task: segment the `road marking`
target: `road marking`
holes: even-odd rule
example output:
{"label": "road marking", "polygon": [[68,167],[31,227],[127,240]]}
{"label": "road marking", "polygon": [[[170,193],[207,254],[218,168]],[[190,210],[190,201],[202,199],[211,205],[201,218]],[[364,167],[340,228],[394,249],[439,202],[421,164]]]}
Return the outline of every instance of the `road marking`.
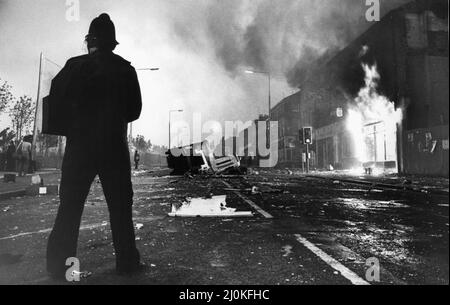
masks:
{"label": "road marking", "polygon": [[[237,191],[233,191],[235,194],[248,204],[258,212],[266,218],[269,219],[275,218],[272,215],[265,211],[252,201],[245,196],[241,194],[241,193]],[[232,188],[232,186],[228,183],[222,180],[221,182],[229,188]]]}
{"label": "road marking", "polygon": [[[25,232],[14,235],[9,236],[0,238],[0,241],[5,240],[13,239],[26,236],[37,234],[41,234],[50,233],[52,230],[52,228],[48,228],[50,229],[46,229],[30,232]],[[107,226],[107,223],[103,222],[102,223],[98,223],[87,225],[82,226],[80,227],[80,231],[85,230],[94,229]],[[165,217],[156,216],[152,216],[154,217],[136,218],[132,219],[135,221],[144,222],[162,219]]]}
{"label": "road marking", "polygon": [[[354,263],[363,264],[365,265],[367,259],[361,256],[357,253],[353,251],[349,248],[337,242],[336,242],[335,238],[326,238],[324,243],[322,244],[322,248],[328,249],[334,253],[337,253],[340,257],[345,258],[351,257],[355,258]],[[405,285],[407,283],[397,278],[391,273],[386,269],[380,266],[380,273],[384,278],[383,282],[390,283],[396,285]]]}
{"label": "road marking", "polygon": [[32,232],[26,232],[18,234],[0,238],[0,240],[5,240],[12,239],[25,236],[36,234],[39,234],[51,232],[51,229],[43,229],[45,230],[41,230]]}
{"label": "road marking", "polygon": [[326,263],[341,274],[344,277],[349,280],[352,284],[357,285],[369,285],[371,284],[364,280],[355,273],[349,269],[333,258],[303,237],[299,234],[295,234],[297,241],[304,245],[308,249],[320,258]]}

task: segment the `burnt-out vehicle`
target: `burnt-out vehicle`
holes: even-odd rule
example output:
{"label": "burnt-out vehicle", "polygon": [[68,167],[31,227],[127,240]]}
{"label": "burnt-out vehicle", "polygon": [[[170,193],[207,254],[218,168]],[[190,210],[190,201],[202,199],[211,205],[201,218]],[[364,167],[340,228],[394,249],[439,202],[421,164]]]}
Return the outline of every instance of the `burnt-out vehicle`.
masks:
{"label": "burnt-out vehicle", "polygon": [[246,172],[246,169],[241,166],[239,157],[234,155],[224,156],[217,156],[211,148],[208,141],[202,141],[204,142],[192,144],[188,146],[173,148],[166,152],[168,167],[173,170],[171,175],[182,175],[187,173],[198,174],[203,173],[222,174],[226,173],[233,174],[242,174]]}

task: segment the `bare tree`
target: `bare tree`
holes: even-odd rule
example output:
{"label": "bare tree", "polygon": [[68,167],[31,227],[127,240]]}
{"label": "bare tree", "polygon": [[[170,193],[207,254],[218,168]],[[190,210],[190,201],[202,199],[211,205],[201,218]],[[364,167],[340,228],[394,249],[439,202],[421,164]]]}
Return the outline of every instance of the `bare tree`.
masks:
{"label": "bare tree", "polygon": [[133,143],[137,150],[141,151],[142,152],[146,152],[150,149],[152,145],[150,140],[148,141],[146,141],[144,136],[140,135],[136,135],[138,136],[134,139],[133,138]]}
{"label": "bare tree", "polygon": [[12,101],[13,100],[13,96],[11,92],[11,86],[6,82],[4,80],[3,84],[0,78],[0,116],[2,113],[8,106]]}
{"label": "bare tree", "polygon": [[10,109],[9,115],[11,119],[12,123],[12,127],[16,134],[17,140],[21,139],[25,133],[29,132],[32,124],[34,121],[34,116],[35,106],[31,98],[25,95],[16,100],[15,100],[13,104]]}

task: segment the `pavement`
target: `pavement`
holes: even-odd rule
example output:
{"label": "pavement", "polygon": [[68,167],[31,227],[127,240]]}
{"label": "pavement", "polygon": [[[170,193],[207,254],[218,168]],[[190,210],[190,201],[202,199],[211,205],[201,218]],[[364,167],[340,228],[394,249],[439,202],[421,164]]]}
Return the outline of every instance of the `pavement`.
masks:
{"label": "pavement", "polygon": [[22,196],[26,193],[26,189],[31,185],[32,176],[39,175],[43,178],[46,185],[53,184],[59,184],[60,170],[56,169],[42,169],[32,174],[28,174],[23,177],[18,177],[16,173],[16,182],[11,182],[5,183],[3,180],[4,175],[12,172],[0,172],[0,179],[1,177],[0,186],[0,201],[3,200],[15,197]]}
{"label": "pavement", "polygon": [[351,184],[368,185],[374,187],[396,189],[415,192],[430,193],[444,195],[449,195],[449,177],[418,176],[416,175],[404,175],[384,173],[374,174],[365,174],[361,171],[348,171],[344,170],[324,171],[316,171],[314,170],[306,173],[298,169],[280,169],[272,170],[261,169],[253,171],[257,174],[266,175],[280,175],[301,176],[326,179],[338,182],[343,182]]}
{"label": "pavement", "polygon": [[[86,204],[80,233],[78,255],[82,270],[93,272],[92,276],[74,284],[85,285],[95,284],[224,285],[315,285],[319,284],[338,285],[358,285],[449,284],[449,240],[448,197],[440,193],[415,191],[346,182],[335,177],[306,176],[289,170],[273,171],[256,170],[246,176],[214,177],[196,176],[177,177],[169,176],[167,170],[159,170],[133,172],[134,198],[134,216],[137,244],[143,259],[149,267],[145,272],[129,277],[121,277],[114,274],[114,253],[105,200],[100,183],[94,182]],[[51,280],[45,273],[45,249],[47,239],[54,221],[59,201],[57,196],[11,198],[0,202],[0,284],[70,284]],[[255,216],[247,218],[173,218],[168,216],[172,206],[186,199],[212,195],[227,195],[227,205],[240,211],[253,211]],[[254,186],[258,187],[259,192],[248,192]]]}
{"label": "pavement", "polygon": [[444,177],[419,176],[413,175],[382,174],[374,175],[369,175],[360,173],[358,174],[346,171],[335,171],[325,172],[313,172],[312,176],[319,177],[341,181],[354,182],[362,184],[371,184],[374,186],[378,186],[388,188],[401,189],[418,192],[439,194],[444,195],[449,195],[449,179]]}

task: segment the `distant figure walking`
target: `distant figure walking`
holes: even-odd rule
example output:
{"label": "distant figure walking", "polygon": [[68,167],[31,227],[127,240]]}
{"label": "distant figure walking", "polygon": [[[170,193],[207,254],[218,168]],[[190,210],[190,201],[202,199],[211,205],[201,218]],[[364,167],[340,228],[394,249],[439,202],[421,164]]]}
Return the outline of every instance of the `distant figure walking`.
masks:
{"label": "distant figure walking", "polygon": [[31,157],[32,144],[26,141],[25,137],[17,148],[16,152],[17,160],[17,168],[18,176],[21,177],[25,176],[27,174]]}
{"label": "distant figure walking", "polygon": [[65,264],[67,258],[77,257],[77,244],[83,207],[94,178],[99,175],[108,206],[116,261],[116,269],[119,274],[129,274],[141,270],[143,266],[140,262],[140,255],[136,247],[134,227],[132,217],[133,193],[131,178],[131,164],[129,154],[127,136],[127,124],[139,118],[142,106],[140,87],[135,69],[123,58],[113,53],[117,44],[114,25],[107,14],[102,14],[92,21],[86,40],[89,54],[69,59],[64,68],[53,80],[49,98],[61,107],[61,116],[65,116],[67,124],[64,128],[67,138],[66,150],[63,161],[60,191],[60,204],[53,230],[49,237],[47,251],[47,270],[52,277],[64,279],[67,268]]}
{"label": "distant figure walking", "polygon": [[134,160],[135,166],[135,170],[138,170],[140,158],[140,155],[138,151],[136,150],[135,149]]}

